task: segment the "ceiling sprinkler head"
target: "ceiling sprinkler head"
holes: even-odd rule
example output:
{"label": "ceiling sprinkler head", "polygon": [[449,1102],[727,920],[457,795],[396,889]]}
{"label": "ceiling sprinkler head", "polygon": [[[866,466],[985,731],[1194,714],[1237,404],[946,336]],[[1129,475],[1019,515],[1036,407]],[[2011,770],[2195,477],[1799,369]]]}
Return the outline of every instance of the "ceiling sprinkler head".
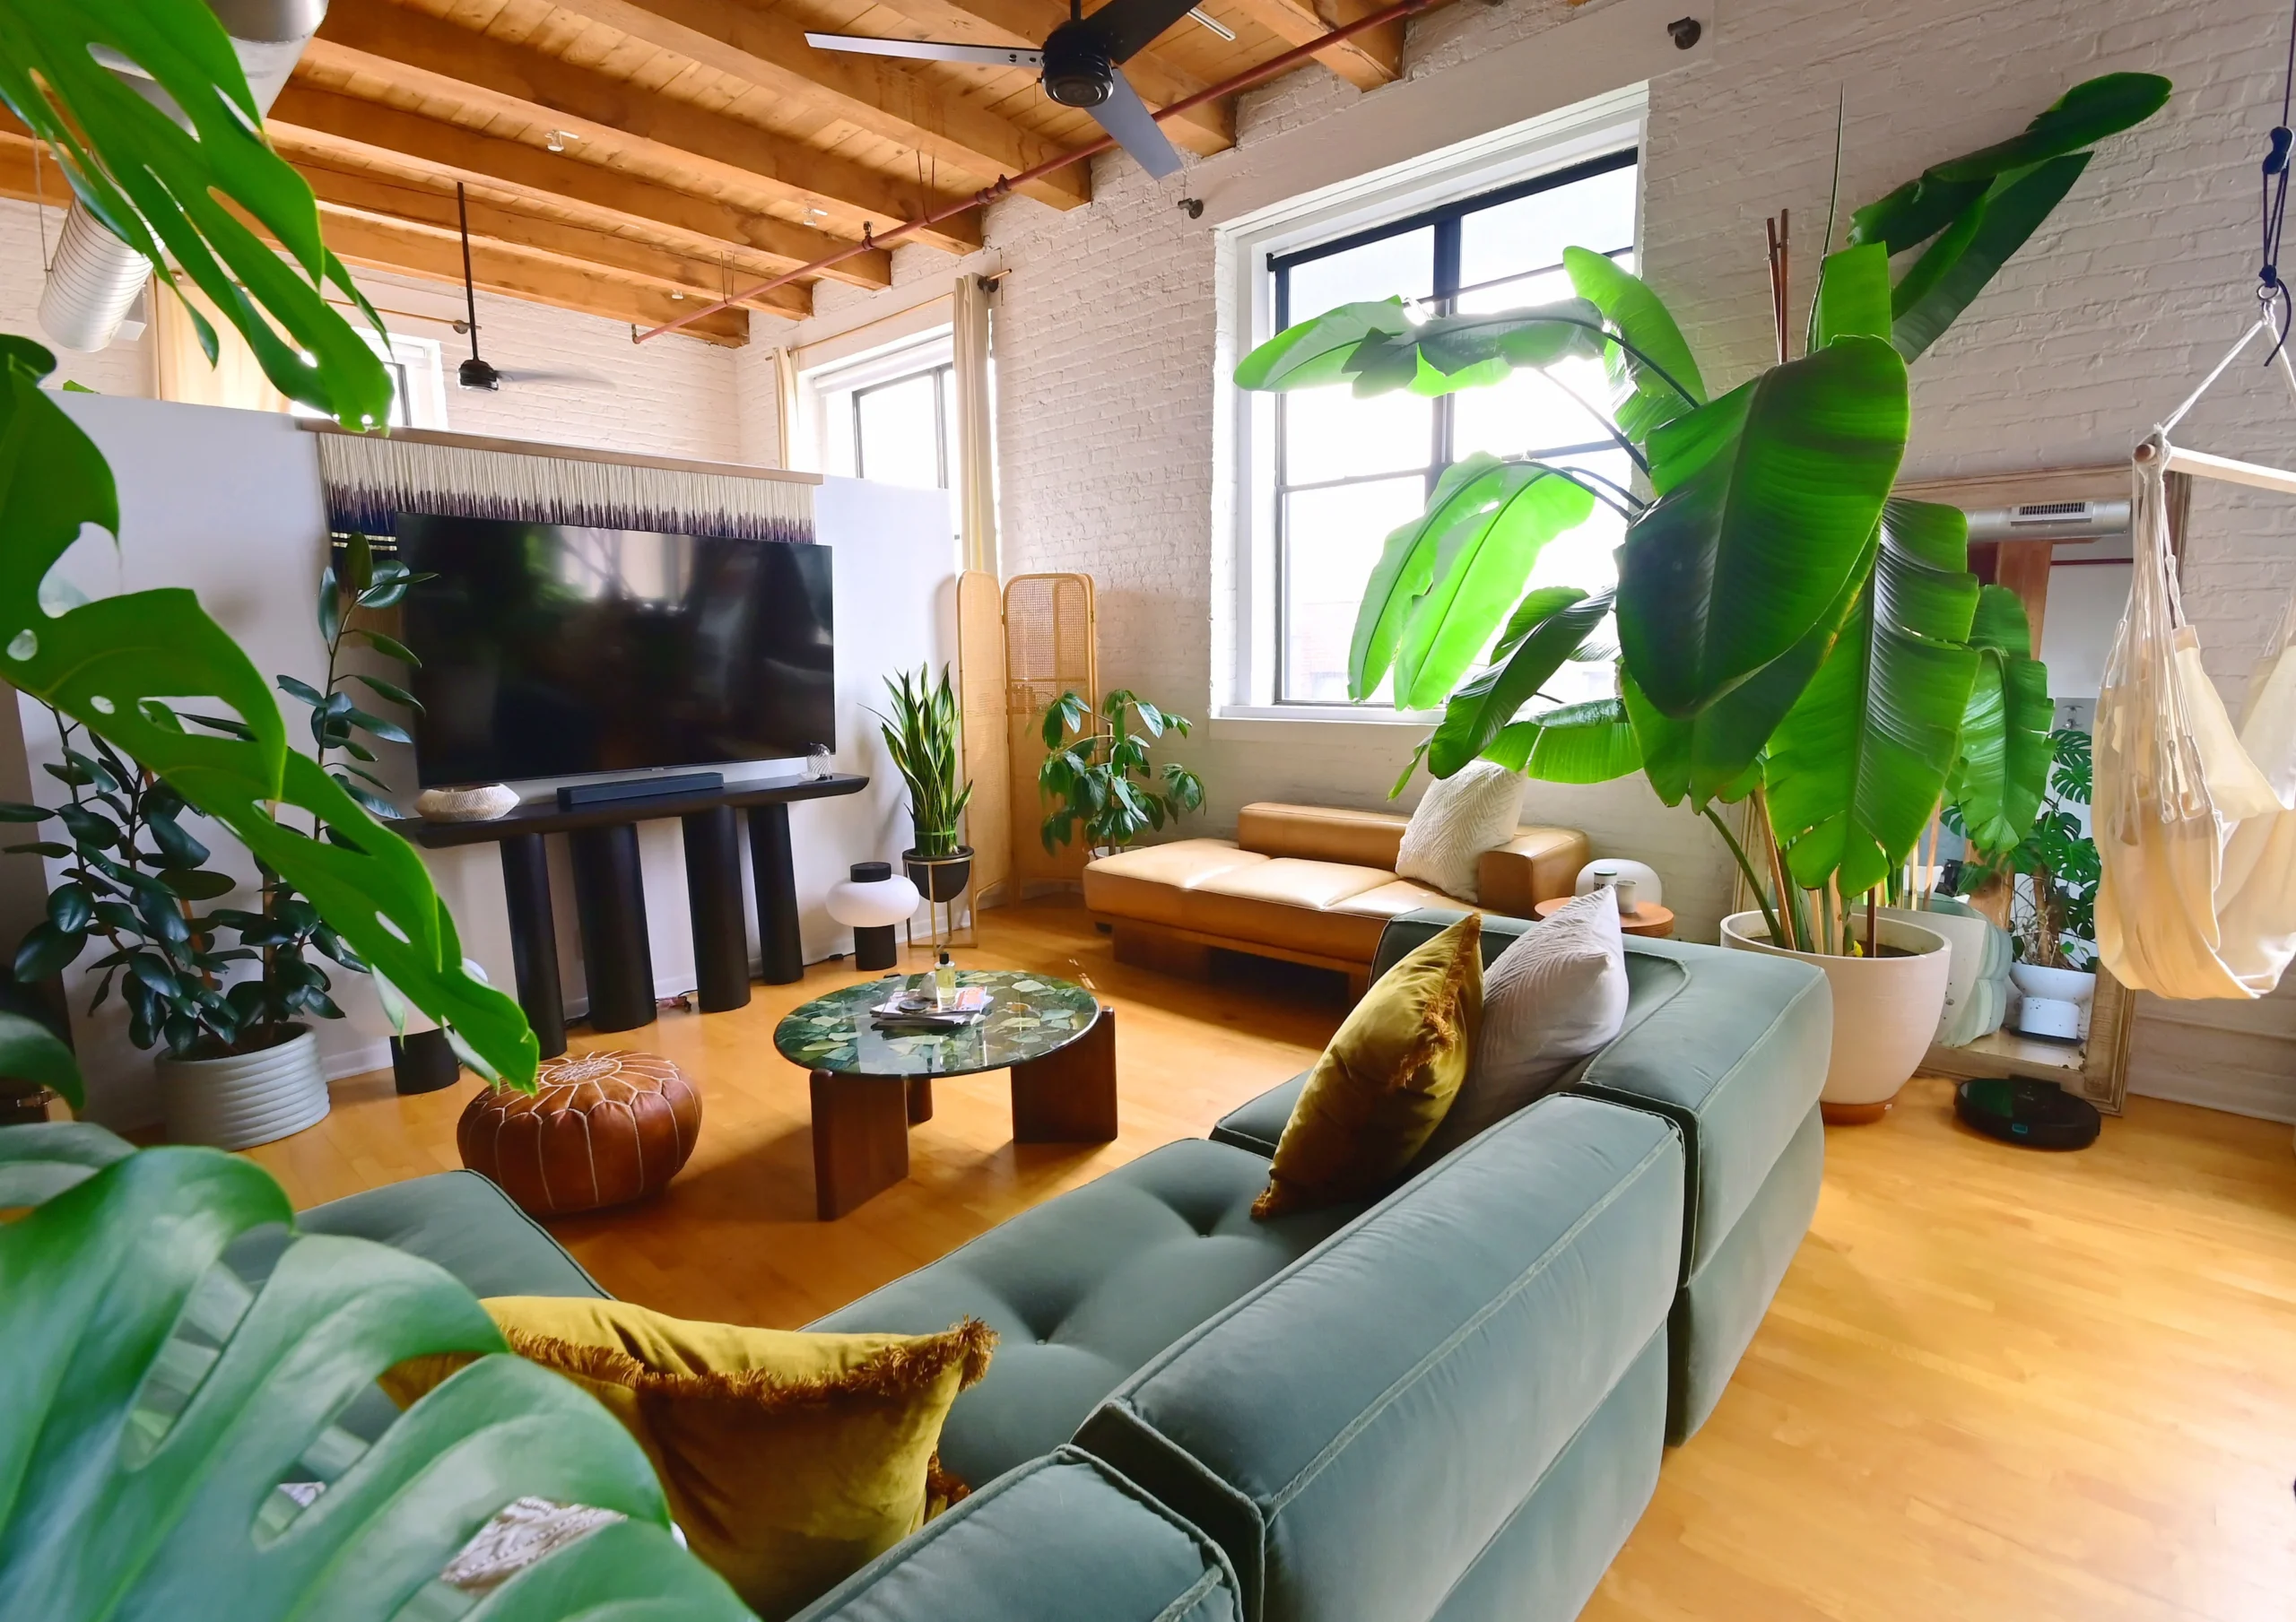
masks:
{"label": "ceiling sprinkler head", "polygon": [[578,141],[581,138],[574,132],[560,129],[553,129],[546,133],[546,149],[554,154],[565,152],[570,143]]}

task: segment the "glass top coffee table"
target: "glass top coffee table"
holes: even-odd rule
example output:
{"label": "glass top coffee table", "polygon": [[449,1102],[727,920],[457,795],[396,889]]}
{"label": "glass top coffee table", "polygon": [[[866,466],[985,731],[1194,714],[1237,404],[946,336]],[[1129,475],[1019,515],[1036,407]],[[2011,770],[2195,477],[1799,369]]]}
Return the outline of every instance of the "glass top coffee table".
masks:
{"label": "glass top coffee table", "polygon": [[839,1217],[908,1175],[908,1127],[932,1118],[932,1080],[1009,1068],[1015,1142],[1092,1142],[1112,1141],[1118,1132],[1113,1014],[1085,987],[1050,976],[1016,971],[959,970],[958,985],[986,989],[992,1000],[981,1022],[951,1032],[900,1034],[875,1029],[871,1010],[900,989],[903,976],[865,981],[801,1005],[779,1021],[773,1039],[782,1057],[810,1071],[817,1213],[823,1221]]}

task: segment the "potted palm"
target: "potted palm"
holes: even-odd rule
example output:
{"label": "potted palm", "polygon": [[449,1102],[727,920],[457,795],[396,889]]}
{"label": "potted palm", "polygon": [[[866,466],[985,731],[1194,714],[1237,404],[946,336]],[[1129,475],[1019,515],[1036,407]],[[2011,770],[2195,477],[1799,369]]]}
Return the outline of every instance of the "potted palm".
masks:
{"label": "potted palm", "polygon": [[[1734,390],[1710,396],[1690,344],[1655,291],[1601,254],[1565,250],[1574,299],[1490,315],[1412,311],[1398,299],[1343,306],[1282,332],[1241,361],[1238,384],[1271,392],[1347,382],[1360,396],[1404,389],[1431,395],[1576,364],[1606,370],[1616,403],[1599,421],[1636,472],[1622,484],[1569,465],[1478,455],[1447,469],[1422,516],[1391,533],[1369,580],[1350,650],[1350,691],[1361,701],[1391,676],[1398,706],[1444,710],[1416,757],[1442,777],[1483,757],[1553,782],[1594,783],[1640,771],[1665,803],[1687,803],[1717,828],[1760,905],[1723,923],[1726,945],[1805,958],[1833,983],[1837,1038],[1825,1097],[1838,1115],[1876,1116],[1918,1063],[1942,1011],[1950,960],[1940,935],[1879,911],[1953,777],[2004,801],[2034,795],[2047,759],[2015,747],[2002,690],[2022,624],[1999,607],[1984,615],[1959,510],[1892,497],[1909,428],[1908,369],[2046,218],[2086,166],[2093,143],[2152,116],[2170,89],[2156,75],[2109,74],[2077,86],[2011,140],[1938,166],[1851,216],[1846,246],[1827,254],[1796,356],[1781,252],[1771,253],[1777,363]],[[1538,553],[1602,504],[1626,521],[1615,589],[1524,588]],[[1615,697],[1542,710],[1541,687],[1614,620],[1620,655]],[[1751,801],[1752,854],[1720,810]],[[1893,277],[1892,256],[1920,247],[1918,257]],[[2039,667],[2020,653],[2019,684]]]}
{"label": "potted palm", "polygon": [[902,854],[907,874],[931,903],[955,901],[969,883],[973,851],[960,840],[960,826],[972,790],[970,781],[961,782],[957,705],[946,664],[935,685],[926,665],[913,674],[903,670],[886,679],[891,714],[876,713],[885,745],[909,792],[914,845]]}

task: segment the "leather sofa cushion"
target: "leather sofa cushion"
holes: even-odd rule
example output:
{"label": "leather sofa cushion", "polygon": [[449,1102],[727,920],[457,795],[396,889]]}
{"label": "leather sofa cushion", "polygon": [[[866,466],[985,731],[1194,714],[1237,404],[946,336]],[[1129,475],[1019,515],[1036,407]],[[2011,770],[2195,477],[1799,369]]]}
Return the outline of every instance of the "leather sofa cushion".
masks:
{"label": "leather sofa cushion", "polygon": [[1339,904],[1398,882],[1385,870],[1296,858],[1275,858],[1207,878],[1180,897],[1180,922],[1185,927],[1206,933],[1357,962],[1369,960],[1387,918],[1378,914],[1339,911]]}
{"label": "leather sofa cushion", "polygon": [[1241,1606],[1232,1571],[1217,1546],[1108,1467],[1074,1448],[1064,1448],[1009,1471],[926,1526],[800,1614],[799,1622],[1070,1622],[1087,1616],[1100,1622],[1241,1622]]}
{"label": "leather sofa cushion", "polygon": [[1257,802],[1244,807],[1239,814],[1237,842],[1241,848],[1274,857],[1293,857],[1394,871],[1408,817],[1389,812]]}
{"label": "leather sofa cushion", "polygon": [[1173,1340],[1285,1268],[1363,1208],[1354,1203],[1258,1222],[1248,1214],[1268,1176],[1268,1159],[1227,1145],[1189,1139],[1167,1145],[1052,1201],[1022,1212],[939,1261],[893,1282],[809,1326],[818,1331],[933,1333],[970,1314],[989,1323],[1002,1338],[984,1379],[956,1400],[941,1437],[944,1467],[976,1487],[1067,1440],[1100,1400]]}
{"label": "leather sofa cushion", "polygon": [[1248,1616],[1270,1622],[1421,1622],[1431,1617],[1652,1341],[1674,1301],[1682,1232],[1683,1155],[1678,1133],[1656,1114],[1560,1096],[1535,1103],[1414,1179],[1307,1257],[1172,1345],[1113,1392],[1076,1440],[1220,1542],[1238,1571]]}
{"label": "leather sofa cushion", "polygon": [[1572,895],[1578,873],[1590,859],[1590,846],[1584,833],[1570,828],[1535,827],[1520,829],[1509,842],[1482,854],[1477,867],[1478,898],[1484,909],[1526,919],[1533,918],[1537,901]]}
{"label": "leather sofa cushion", "polygon": [[1224,840],[1199,838],[1138,847],[1092,861],[1084,868],[1083,882],[1085,905],[1093,911],[1178,926],[1182,924],[1183,898],[1187,891],[1216,876],[1264,864],[1267,858]]}

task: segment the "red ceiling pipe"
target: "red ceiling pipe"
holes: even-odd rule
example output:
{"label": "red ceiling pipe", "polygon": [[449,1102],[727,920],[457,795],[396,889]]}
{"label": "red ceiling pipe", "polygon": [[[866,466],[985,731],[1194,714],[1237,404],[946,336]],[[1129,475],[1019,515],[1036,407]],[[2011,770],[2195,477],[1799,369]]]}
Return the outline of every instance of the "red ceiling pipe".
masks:
{"label": "red ceiling pipe", "polygon": [[[1004,177],[969,198],[891,229],[880,238],[865,232],[865,240],[634,335],[633,342],[643,343],[788,283],[1007,195],[1013,188],[1116,147],[1114,138],[1104,136],[1090,144],[1037,164],[1014,176]],[[1239,74],[1153,112],[1159,123],[1222,97],[1240,91],[1309,59],[1319,51],[1358,34],[1430,8],[1439,0],[1400,0],[1393,4],[1285,51]]]}

